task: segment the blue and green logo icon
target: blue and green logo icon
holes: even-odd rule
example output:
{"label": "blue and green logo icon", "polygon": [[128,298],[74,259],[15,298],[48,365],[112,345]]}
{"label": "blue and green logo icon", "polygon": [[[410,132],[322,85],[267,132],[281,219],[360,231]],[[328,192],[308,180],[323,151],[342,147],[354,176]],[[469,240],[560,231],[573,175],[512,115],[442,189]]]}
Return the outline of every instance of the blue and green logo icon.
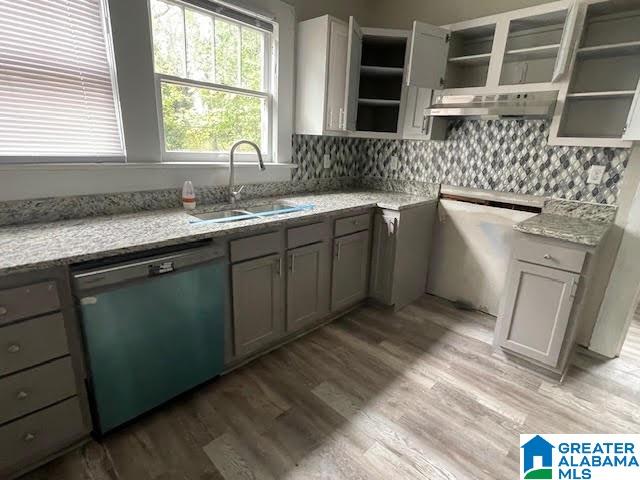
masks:
{"label": "blue and green logo icon", "polygon": [[539,435],[536,435],[521,446],[522,451],[521,458],[521,478],[526,480],[533,479],[537,479],[552,480],[553,476],[553,455],[554,445],[549,442]]}

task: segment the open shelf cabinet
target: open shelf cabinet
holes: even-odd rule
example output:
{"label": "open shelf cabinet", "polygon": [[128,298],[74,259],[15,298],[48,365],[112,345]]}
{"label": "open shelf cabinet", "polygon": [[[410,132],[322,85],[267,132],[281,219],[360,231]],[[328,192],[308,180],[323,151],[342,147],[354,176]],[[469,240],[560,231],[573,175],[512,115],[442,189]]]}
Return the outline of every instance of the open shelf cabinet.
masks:
{"label": "open shelf cabinet", "polygon": [[628,128],[632,121],[640,77],[640,10],[629,6],[631,4],[606,2],[582,6],[581,29],[578,46],[573,61],[570,78],[560,93],[558,106],[551,130],[550,143],[594,146],[627,147],[634,138]]}

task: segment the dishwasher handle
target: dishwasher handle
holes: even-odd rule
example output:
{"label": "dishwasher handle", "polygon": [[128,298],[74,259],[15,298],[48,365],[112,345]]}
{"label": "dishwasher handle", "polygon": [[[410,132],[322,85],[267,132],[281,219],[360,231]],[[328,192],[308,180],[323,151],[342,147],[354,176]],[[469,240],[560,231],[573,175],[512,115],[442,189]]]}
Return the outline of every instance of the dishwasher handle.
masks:
{"label": "dishwasher handle", "polygon": [[226,261],[226,250],[221,245],[214,245],[181,251],[173,254],[158,255],[132,261],[118,263],[97,269],[76,272],[73,276],[75,290],[83,291],[110,286],[127,282],[171,273],[175,271],[214,261]]}

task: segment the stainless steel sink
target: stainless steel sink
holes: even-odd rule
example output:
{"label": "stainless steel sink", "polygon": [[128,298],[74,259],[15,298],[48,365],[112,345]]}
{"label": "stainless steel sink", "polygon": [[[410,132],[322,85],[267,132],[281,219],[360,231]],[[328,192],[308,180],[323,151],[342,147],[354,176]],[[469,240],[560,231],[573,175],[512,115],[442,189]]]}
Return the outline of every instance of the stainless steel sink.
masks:
{"label": "stainless steel sink", "polygon": [[191,214],[189,215],[195,219],[190,221],[193,223],[200,221],[234,222],[244,220],[255,216],[253,214],[242,210],[225,210],[221,211],[206,212],[195,214]]}
{"label": "stainless steel sink", "polygon": [[209,222],[214,223],[235,222],[253,218],[257,219],[270,216],[311,209],[314,205],[298,204],[283,201],[275,201],[270,203],[248,207],[245,209],[235,209],[188,214],[191,216],[190,223]]}
{"label": "stainless steel sink", "polygon": [[278,212],[282,210],[290,210],[294,211],[302,207],[295,204],[282,201],[277,201],[269,203],[246,208],[246,211],[257,214],[266,213],[274,213]]}

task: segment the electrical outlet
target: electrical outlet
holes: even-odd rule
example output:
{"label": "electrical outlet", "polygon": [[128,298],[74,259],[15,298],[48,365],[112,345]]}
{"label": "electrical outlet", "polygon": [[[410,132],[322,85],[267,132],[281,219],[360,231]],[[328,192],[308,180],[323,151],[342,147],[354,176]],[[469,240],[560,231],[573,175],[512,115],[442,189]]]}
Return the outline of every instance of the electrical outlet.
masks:
{"label": "electrical outlet", "polygon": [[323,159],[323,165],[324,169],[328,169],[331,168],[331,156],[328,154],[324,154]]}
{"label": "electrical outlet", "polygon": [[391,171],[394,171],[398,169],[398,157],[396,156],[391,156],[390,158],[389,167]]}
{"label": "electrical outlet", "polygon": [[587,183],[593,185],[597,185],[602,183],[603,176],[605,172],[605,168],[606,167],[602,166],[595,165],[590,167],[589,172]]}

